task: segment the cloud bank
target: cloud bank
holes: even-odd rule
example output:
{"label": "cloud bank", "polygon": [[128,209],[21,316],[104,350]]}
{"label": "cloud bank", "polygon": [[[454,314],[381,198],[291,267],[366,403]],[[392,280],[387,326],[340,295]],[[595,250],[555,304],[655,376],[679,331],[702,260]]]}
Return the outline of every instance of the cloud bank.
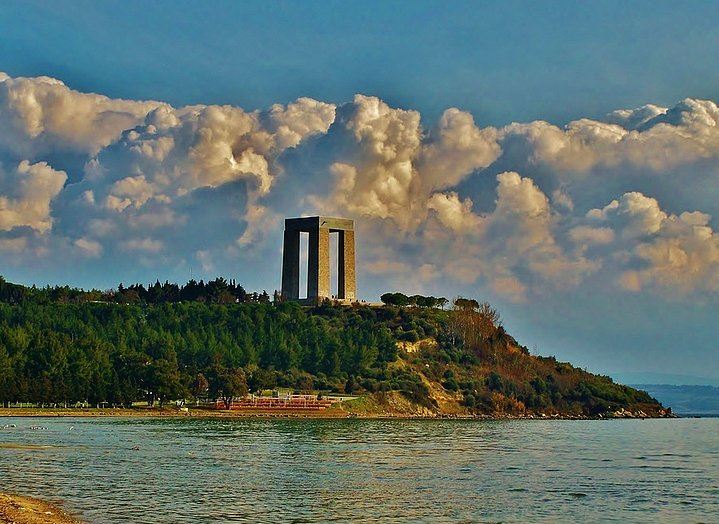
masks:
{"label": "cloud bank", "polygon": [[[476,295],[488,293],[516,302],[532,302],[578,289],[657,296],[661,300],[716,296],[719,291],[719,235],[714,217],[719,215],[719,109],[713,101],[686,99],[669,108],[653,105],[613,111],[601,120],[579,119],[562,127],[542,121],[483,128],[468,112],[449,107],[436,123],[425,124],[417,111],[391,107],[377,97],[358,95],[340,106],[307,98],[255,112],[232,106],[200,105],[176,108],[162,102],[122,100],[75,91],[53,78],[12,78],[0,72],[0,250],[4,266],[29,268],[65,265],[76,268],[105,267],[109,285],[144,267],[147,275],[189,267],[232,275],[277,273],[281,217],[313,213],[336,214],[356,218],[362,244],[360,266],[379,287],[402,287],[411,292],[448,286]],[[274,280],[253,285],[273,288]]]}

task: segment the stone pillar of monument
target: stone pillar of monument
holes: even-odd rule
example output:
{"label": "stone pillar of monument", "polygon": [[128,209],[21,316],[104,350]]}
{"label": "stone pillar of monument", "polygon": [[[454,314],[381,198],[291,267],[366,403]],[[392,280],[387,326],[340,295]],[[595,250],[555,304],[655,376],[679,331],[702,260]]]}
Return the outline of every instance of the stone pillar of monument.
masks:
{"label": "stone pillar of monument", "polygon": [[354,230],[340,230],[338,233],[339,237],[338,248],[338,292],[337,299],[354,300],[356,296],[355,253]]}
{"label": "stone pillar of monument", "polygon": [[307,296],[308,300],[315,299],[330,298],[330,282],[329,237],[330,230],[326,227],[312,228],[309,232],[307,286]]}
{"label": "stone pillar of monument", "polygon": [[300,278],[300,267],[299,263],[300,249],[300,230],[290,230],[286,229],[284,233],[283,257],[282,268],[282,282],[281,293],[284,298],[292,300],[299,300]]}

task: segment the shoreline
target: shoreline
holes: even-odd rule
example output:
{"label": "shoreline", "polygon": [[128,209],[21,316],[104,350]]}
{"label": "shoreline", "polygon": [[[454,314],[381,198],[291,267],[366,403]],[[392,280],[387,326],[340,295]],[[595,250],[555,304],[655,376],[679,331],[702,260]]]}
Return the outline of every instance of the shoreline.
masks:
{"label": "shoreline", "polygon": [[64,511],[58,505],[32,497],[0,493],[0,524],[77,524],[81,522]]}
{"label": "shoreline", "polygon": [[601,416],[592,416],[572,414],[454,414],[448,413],[422,414],[382,412],[374,413],[354,413],[337,409],[330,409],[323,411],[308,411],[296,410],[274,411],[192,409],[186,411],[164,408],[0,408],[0,419],[13,417],[20,418],[101,418],[215,419],[313,419],[317,420],[346,419],[379,420],[484,420],[489,421],[512,420],[614,420],[679,418],[673,414],[649,415],[645,413],[626,412]]}

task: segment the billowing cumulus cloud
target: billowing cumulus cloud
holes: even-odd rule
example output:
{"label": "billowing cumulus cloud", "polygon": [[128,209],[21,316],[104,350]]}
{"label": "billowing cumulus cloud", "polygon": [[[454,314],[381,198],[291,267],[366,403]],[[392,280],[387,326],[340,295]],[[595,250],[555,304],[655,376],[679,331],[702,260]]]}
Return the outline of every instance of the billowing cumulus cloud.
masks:
{"label": "billowing cumulus cloud", "polygon": [[480,217],[473,213],[473,201],[469,198],[461,199],[455,191],[448,193],[436,193],[431,196],[428,202],[428,209],[436,213],[436,217],[443,226],[458,235],[477,235],[481,231],[486,230],[486,224]]}
{"label": "billowing cumulus cloud", "polygon": [[[212,246],[216,236],[211,234],[170,243],[165,238],[197,234],[186,229],[188,222],[221,221],[224,228],[234,232],[234,242],[245,245],[258,238],[264,225],[276,223],[274,212],[264,207],[260,200],[269,193],[281,169],[276,163],[278,155],[312,135],[325,132],[334,119],[334,105],[303,98],[286,106],[276,105],[266,112],[248,112],[233,106],[193,106],[176,109],[164,104],[150,111],[141,123],[125,131],[113,142],[87,161],[81,181],[67,188],[64,201],[67,232],[101,244],[113,243],[123,253],[163,254],[173,245],[181,249]],[[231,208],[220,195],[229,192],[235,195]]]}
{"label": "billowing cumulus cloud", "polygon": [[677,215],[667,213],[661,209],[658,201],[636,192],[624,194],[619,200],[615,200],[603,208],[591,210],[587,215],[590,220],[609,225],[609,230],[617,232],[614,261],[619,265],[618,281],[622,287],[630,291],[638,292],[648,287],[675,294],[687,294],[698,291],[719,292],[719,236],[709,224],[711,217],[703,212],[683,212]]}
{"label": "billowing cumulus cloud", "polygon": [[319,197],[314,201],[321,210],[349,212],[361,216],[392,220],[401,230],[415,228],[427,215],[429,201],[435,191],[456,186],[475,170],[488,166],[498,157],[499,150],[494,129],[479,129],[470,114],[454,109],[447,110],[434,128],[427,132],[422,128],[419,112],[392,108],[378,98],[357,95],[352,103],[343,107],[333,132],[342,136],[341,158],[331,164],[330,169],[334,179],[332,191],[328,198]]}
{"label": "billowing cumulus cloud", "polygon": [[106,207],[119,211],[131,206],[139,209],[151,199],[167,203],[200,187],[218,187],[226,183],[241,180],[247,181],[253,200],[268,193],[277,174],[274,164],[276,157],[286,149],[297,145],[305,138],[314,134],[326,132],[334,117],[334,106],[307,99],[301,99],[285,107],[275,105],[267,114],[249,113],[233,106],[196,106],[177,109],[162,106],[150,112],[142,124],[125,133],[117,142],[103,151],[88,164],[86,179],[93,190],[95,200],[99,197]]}
{"label": "billowing cumulus cloud", "polygon": [[[549,199],[530,179],[513,172],[505,172],[498,175],[495,206],[491,212],[478,214],[472,210],[472,200],[460,200],[456,193],[433,195],[430,206],[441,228],[428,228],[424,244],[433,252],[451,256],[443,261],[437,260],[436,265],[448,262],[458,277],[472,283],[482,276],[494,293],[513,300],[524,301],[533,293],[574,285],[585,275],[597,269],[598,264],[584,258],[581,252],[568,250],[562,247],[561,239],[564,234],[561,217],[551,206]],[[457,234],[451,253],[442,244],[447,234],[447,228]]]}
{"label": "billowing cumulus cloud", "polygon": [[0,147],[10,154],[29,159],[35,159],[58,150],[66,150],[92,155],[118,138],[123,131],[141,123],[149,111],[162,105],[158,102],[147,102],[113,99],[101,95],[81,93],[68,88],[59,80],[47,77],[25,78],[11,78],[0,72]]}
{"label": "billowing cumulus cloud", "polygon": [[525,124],[513,124],[501,129],[502,141],[520,141],[526,144],[523,150],[528,162],[535,164],[545,164],[560,171],[586,172],[596,168],[612,168],[627,165],[649,169],[660,173],[682,164],[719,157],[719,109],[715,102],[687,99],[668,110],[654,106],[645,106],[636,110],[615,111],[608,116],[606,122],[583,119],[570,122],[564,129],[542,121]]}
{"label": "billowing cumulus cloud", "polygon": [[64,172],[55,170],[44,162],[32,164],[25,159],[12,169],[7,170],[0,166],[0,230],[6,231],[25,226],[43,234],[51,229],[53,220],[50,211],[51,201],[59,194],[67,178]]}
{"label": "billowing cumulus cloud", "polygon": [[[510,300],[530,302],[585,286],[630,293],[688,296],[719,293],[719,242],[713,217],[719,216],[719,110],[713,101],[687,99],[670,108],[649,104],[636,109],[617,109],[601,120],[579,119],[562,127],[546,122],[513,123],[500,128],[484,127],[462,109],[448,108],[435,123],[424,123],[418,111],[393,107],[376,97],[360,95],[340,106],[307,98],[255,112],[232,106],[200,105],[175,108],[163,102],[122,100],[78,92],[51,78],[12,78],[0,73],[0,250],[4,264],[19,266],[64,264],[117,268],[107,284],[131,275],[190,270],[236,274],[237,268],[255,268],[263,275],[276,275],[282,216],[306,213],[338,214],[355,218],[362,243],[360,266],[382,286],[398,286],[411,292],[450,287],[472,294],[490,293]],[[248,285],[271,287],[276,281]]]}
{"label": "billowing cumulus cloud", "polygon": [[638,192],[625,193],[619,200],[614,200],[602,209],[591,209],[586,216],[592,220],[605,221],[612,219],[618,222],[622,237],[632,239],[639,238],[656,233],[661,227],[667,216],[665,212],[661,210],[656,199],[650,198]]}

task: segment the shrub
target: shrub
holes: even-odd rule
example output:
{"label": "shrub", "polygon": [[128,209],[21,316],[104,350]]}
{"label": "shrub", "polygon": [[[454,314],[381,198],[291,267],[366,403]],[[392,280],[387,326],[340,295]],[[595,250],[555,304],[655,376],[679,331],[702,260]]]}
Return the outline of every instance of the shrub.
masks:
{"label": "shrub", "polygon": [[459,389],[459,385],[454,377],[451,377],[443,382],[443,387],[446,389],[450,391],[455,391]]}
{"label": "shrub", "polygon": [[399,341],[400,340],[412,343],[417,342],[420,338],[418,333],[414,329],[409,331],[403,331],[398,334]]}

